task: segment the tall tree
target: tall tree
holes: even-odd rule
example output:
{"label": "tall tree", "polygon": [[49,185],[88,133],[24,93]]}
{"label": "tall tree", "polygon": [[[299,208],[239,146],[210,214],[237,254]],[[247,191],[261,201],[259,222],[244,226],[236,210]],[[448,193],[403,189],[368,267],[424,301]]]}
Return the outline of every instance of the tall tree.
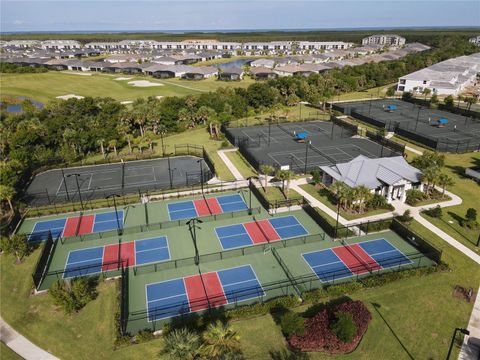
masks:
{"label": "tall tree", "polygon": [[27,256],[30,250],[30,248],[26,234],[15,234],[10,237],[2,237],[0,240],[0,246],[1,250],[5,251],[5,253],[14,255],[16,258],[16,263],[19,264],[25,256]]}
{"label": "tall tree", "polygon": [[3,201],[7,201],[9,205],[10,209],[13,214],[14,210],[14,209],[12,201],[15,195],[15,189],[11,186],[0,184],[0,199]]}
{"label": "tall tree", "polygon": [[264,186],[265,192],[267,192],[268,180],[268,176],[273,173],[275,169],[273,166],[266,164],[262,164],[260,167],[260,171],[264,176]]}
{"label": "tall tree", "polygon": [[443,173],[440,173],[438,176],[438,184],[441,186],[442,190],[442,197],[444,197],[446,188],[448,186],[453,186],[455,183],[453,178],[447,174]]}
{"label": "tall tree", "polygon": [[294,174],[292,171],[288,170],[277,170],[276,174],[275,176],[282,181],[282,186],[284,195],[287,200],[289,197],[289,189],[291,180],[294,178]]}
{"label": "tall tree", "polygon": [[235,354],[239,354],[241,350],[241,346],[237,332],[234,331],[229,324],[217,320],[215,323],[210,323],[207,328],[204,334],[203,333],[204,345],[203,354],[209,359],[223,359],[227,356]]}

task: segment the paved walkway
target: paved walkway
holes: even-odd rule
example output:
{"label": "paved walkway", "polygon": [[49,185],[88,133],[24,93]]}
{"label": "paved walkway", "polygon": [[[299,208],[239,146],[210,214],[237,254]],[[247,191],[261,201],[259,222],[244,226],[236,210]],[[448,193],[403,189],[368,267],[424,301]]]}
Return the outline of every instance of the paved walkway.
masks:
{"label": "paved walkway", "polygon": [[476,300],[473,308],[471,317],[467,328],[470,332],[470,336],[465,336],[459,356],[458,360],[476,360],[480,359],[480,287],[477,292]]}
{"label": "paved walkway", "polygon": [[0,340],[3,342],[11,349],[20,356],[28,360],[60,360],[51,354],[40,348],[21,335],[17,332],[11,327],[0,317]]}
{"label": "paved walkway", "polygon": [[237,180],[244,180],[244,178],[240,172],[231,161],[227,156],[225,153],[228,152],[233,152],[238,150],[235,147],[234,149],[222,150],[218,150],[217,152],[219,156],[228,168],[235,178]]}

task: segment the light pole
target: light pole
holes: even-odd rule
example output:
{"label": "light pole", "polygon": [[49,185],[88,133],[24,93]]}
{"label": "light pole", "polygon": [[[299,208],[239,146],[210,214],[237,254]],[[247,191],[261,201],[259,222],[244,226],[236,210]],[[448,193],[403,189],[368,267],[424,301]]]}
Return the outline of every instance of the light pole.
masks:
{"label": "light pole", "polygon": [[160,130],[161,141],[162,151],[162,157],[166,156],[165,155],[164,139],[164,135],[166,132],[166,130],[164,126],[162,126]]}
{"label": "light pole", "polygon": [[373,96],[371,93],[370,97],[369,108],[369,115],[370,117],[371,109],[371,108]]}
{"label": "light pole", "polygon": [[300,121],[302,121],[302,105],[306,105],[310,103],[305,101],[301,101],[299,102],[300,108]]}
{"label": "light pole", "polygon": [[466,335],[470,335],[470,333],[467,329],[461,328],[455,328],[450,345],[449,350],[447,355],[446,360],[449,360],[453,347],[457,333],[457,331],[459,331],[463,334]]}
{"label": "light pole", "polygon": [[78,173],[71,173],[73,174],[68,174],[67,177],[68,178],[72,176],[75,176],[77,188],[81,205],[82,210],[84,210],[83,200],[82,200],[80,188],[78,180],[78,177],[82,176]]}
{"label": "light pole", "polygon": [[204,190],[203,183],[204,179],[203,170],[202,161],[205,159],[201,158],[196,162],[200,164],[200,168],[201,184],[201,190],[203,196],[204,194]]}
{"label": "light pole", "polygon": [[307,174],[308,155],[308,149],[310,144],[311,146],[311,142],[309,139],[307,142],[306,140],[306,144],[305,159],[305,166],[304,173]]}
{"label": "light pole", "polygon": [[63,168],[61,168],[61,171],[64,183],[66,193],[67,197],[67,201],[70,201],[67,185],[64,172]]}
{"label": "light pole", "polygon": [[167,157],[168,165],[169,176],[170,188],[171,190],[173,187],[173,181],[172,172],[176,170],[176,168],[172,169],[171,168],[170,157]]}
{"label": "light pole", "polygon": [[419,119],[420,111],[421,111],[421,107],[420,104],[418,110],[417,115],[415,129],[416,131],[417,129]]}
{"label": "light pole", "polygon": [[[258,180],[260,179],[256,176],[251,176],[246,179],[249,181],[249,215],[252,215],[252,192],[251,187],[253,186],[252,181],[252,179]],[[266,173],[265,176],[267,176]]]}
{"label": "light pole", "polygon": [[198,267],[199,263],[199,256],[197,244],[196,233],[196,223],[203,223],[203,221],[197,218],[193,218],[188,221],[187,221],[186,225],[188,225],[190,230],[192,231],[193,228],[193,230],[192,234],[194,243],[195,253],[195,263]]}
{"label": "light pole", "polygon": [[268,119],[268,147],[270,147],[271,131],[271,125],[272,119],[270,116]]}
{"label": "light pole", "polygon": [[116,202],[116,198],[121,196],[117,194],[111,194],[106,197],[107,200],[111,198],[113,199],[114,207],[116,216],[117,226],[117,231],[118,235],[122,235],[122,227],[120,226],[120,222],[119,220],[117,207]]}

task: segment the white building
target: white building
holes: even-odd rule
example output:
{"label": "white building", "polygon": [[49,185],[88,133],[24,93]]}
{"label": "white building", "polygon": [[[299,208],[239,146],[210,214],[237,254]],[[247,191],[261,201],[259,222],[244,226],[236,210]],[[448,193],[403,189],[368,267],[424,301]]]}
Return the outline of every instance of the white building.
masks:
{"label": "white building", "polygon": [[478,46],[480,46],[480,35],[474,37],[472,37],[469,39],[469,43],[470,42]]}
{"label": "white building", "polygon": [[42,41],[41,46],[42,49],[49,50],[68,50],[79,49],[81,48],[81,44],[77,41],[73,40],[45,40],[47,41]]}
{"label": "white building", "polygon": [[380,195],[385,197],[388,203],[397,200],[405,202],[406,198],[406,191],[413,188],[419,188],[421,185],[421,177],[422,173],[416,168],[409,165],[405,159],[401,156],[373,159],[368,158],[362,155],[360,155],[348,162],[329,166],[320,166],[322,173],[322,182],[328,186],[337,181],[342,181],[348,186],[352,188],[363,185],[370,189],[372,193]]}
{"label": "white building", "polygon": [[362,41],[362,45],[375,44],[381,45],[384,46],[400,46],[405,45],[406,41],[406,39],[398,35],[390,34],[379,34],[377,35],[372,35],[368,37],[363,38]]}
{"label": "white building", "polygon": [[426,68],[404,76],[398,79],[397,91],[402,92],[413,92],[422,93],[425,88],[430,89],[434,94],[451,95],[456,95],[460,93],[469,85],[475,82],[477,75],[480,71],[480,53],[476,53],[468,56],[463,56],[451,59],[438,63]]}

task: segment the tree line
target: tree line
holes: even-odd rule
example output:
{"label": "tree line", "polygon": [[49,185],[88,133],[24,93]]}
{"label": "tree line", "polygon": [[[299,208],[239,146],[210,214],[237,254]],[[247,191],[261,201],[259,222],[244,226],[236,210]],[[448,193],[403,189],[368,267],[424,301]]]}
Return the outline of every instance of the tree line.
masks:
{"label": "tree line", "polygon": [[303,100],[317,106],[342,93],[362,90],[395,82],[400,76],[448,58],[473,53],[476,49],[474,45],[453,36],[439,40],[436,48],[426,52],[409,55],[402,59],[374,64],[370,63],[353,67],[347,66],[307,77],[285,77],[253,84],[246,88],[220,88],[213,92],[182,97],[148,98],[139,98],[129,108],[110,98],[90,98],[52,101],[40,111],[27,102],[23,102],[23,112],[19,114],[8,114],[2,109],[0,115],[0,157],[0,195],[4,206],[15,197],[15,192],[20,192],[29,176],[40,167],[57,163],[69,164],[97,153],[115,152],[124,146],[131,153],[136,148],[140,150],[151,149],[154,140],[162,134],[177,133],[213,122],[222,123],[264,112],[280,106],[292,106]]}

